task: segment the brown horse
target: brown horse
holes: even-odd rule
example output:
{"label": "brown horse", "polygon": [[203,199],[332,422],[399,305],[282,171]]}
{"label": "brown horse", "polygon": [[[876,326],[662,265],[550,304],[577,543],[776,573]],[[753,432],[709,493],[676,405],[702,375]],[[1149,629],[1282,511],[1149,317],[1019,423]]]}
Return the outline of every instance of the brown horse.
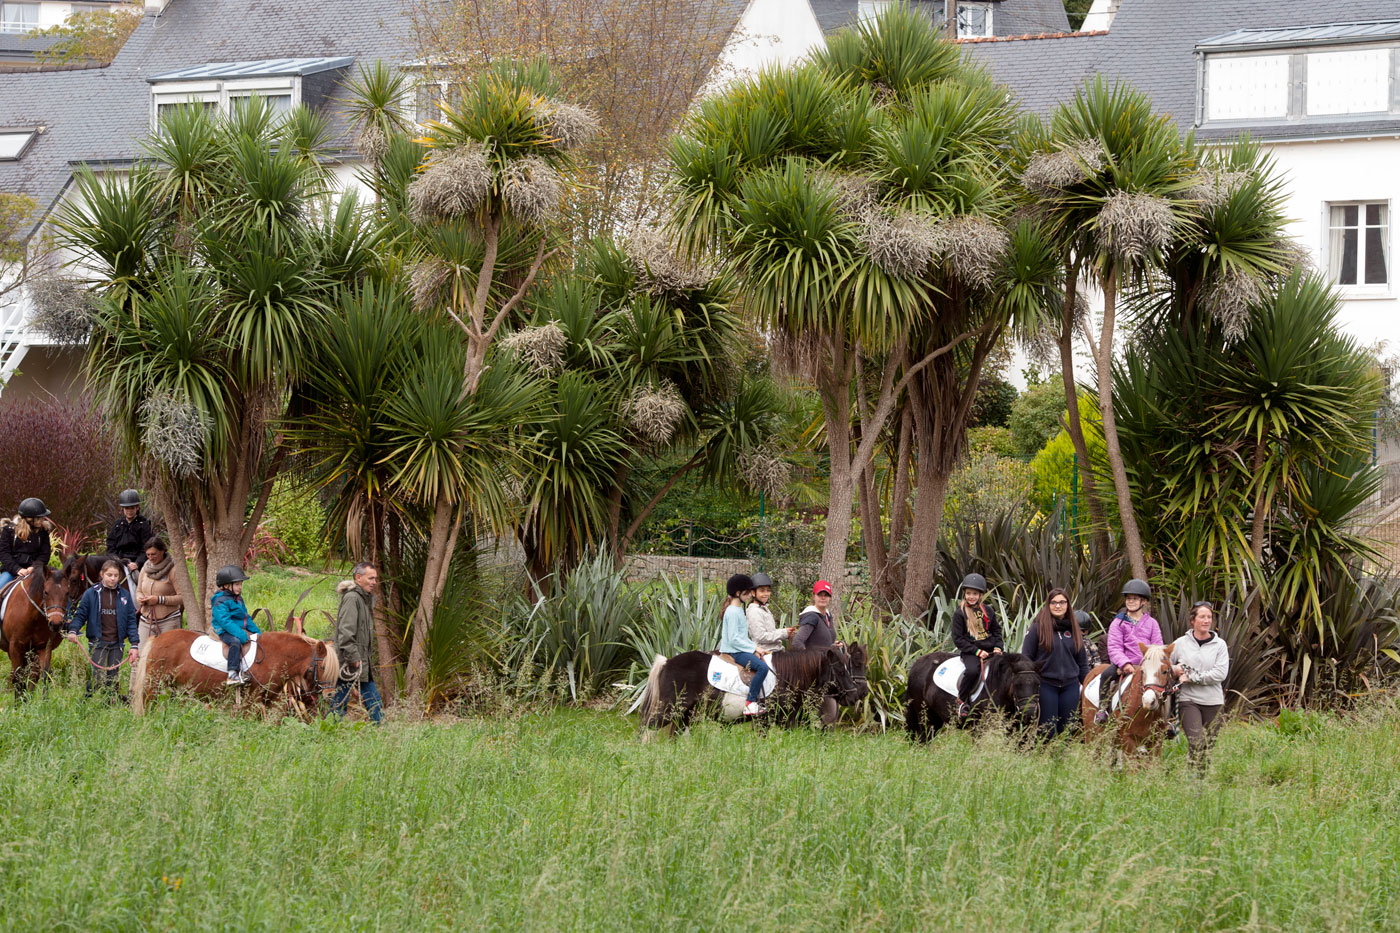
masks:
{"label": "brown horse", "polygon": [[104,555],[69,554],[63,561],[60,574],[68,589],[68,598],[71,611],[76,609],[86,590],[101,582],[101,568],[109,558]]}
{"label": "brown horse", "polygon": [[[1115,764],[1136,756],[1159,757],[1166,732],[1168,697],[1174,683],[1171,673],[1172,646],[1140,644],[1144,659],[1129,678],[1120,706],[1114,713],[1116,729],[1113,747]],[[1089,701],[1086,692],[1089,685],[1111,666],[1105,663],[1093,668],[1082,684],[1081,695],[1081,717],[1086,742],[1093,741],[1107,728],[1093,721],[1099,708]],[[1100,703],[1110,703],[1110,698],[1100,697]]]}
{"label": "brown horse", "polygon": [[266,704],[282,694],[298,715],[309,716],[314,710],[322,691],[336,685],[340,671],[340,663],[333,642],[316,640],[293,632],[265,632],[259,636],[256,660],[247,670],[250,685],[240,688],[225,687],[227,671],[208,667],[191,657],[190,647],[200,633],[189,630],[172,630],[143,642],[138,663],[132,677],[132,709],[140,715],[162,685],[170,684],[205,698],[229,694],[233,689],[248,690],[254,698]]}
{"label": "brown horse", "polygon": [[12,667],[11,682],[16,695],[20,695],[37,684],[41,674],[48,676],[54,649],[61,643],[67,595],[61,574],[45,567],[36,567],[30,574],[15,581],[7,589],[9,598],[0,621],[0,649],[8,652]]}

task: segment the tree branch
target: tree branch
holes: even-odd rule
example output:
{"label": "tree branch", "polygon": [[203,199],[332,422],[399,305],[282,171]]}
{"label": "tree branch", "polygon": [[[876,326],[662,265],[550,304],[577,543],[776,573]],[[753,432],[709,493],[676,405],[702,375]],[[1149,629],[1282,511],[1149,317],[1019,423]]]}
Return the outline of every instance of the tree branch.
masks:
{"label": "tree branch", "polygon": [[246,554],[252,544],[259,524],[266,508],[275,480],[279,473],[288,453],[288,447],[283,444],[280,434],[275,442],[277,446],[260,491],[258,500],[246,523],[240,542],[240,553]]}
{"label": "tree branch", "polygon": [[491,323],[484,335],[483,343],[488,345],[495,334],[508,315],[519,303],[528,291],[544,262],[555,254],[556,250],[545,252],[545,244],[542,240],[538,247],[536,256],[523,282],[510,299],[506,301]]}
{"label": "tree branch", "polygon": [[619,559],[624,556],[636,533],[656,506],[682,476],[694,469],[703,462],[705,450],[702,446],[685,464],[675,471],[632,520],[622,538],[618,550]]}

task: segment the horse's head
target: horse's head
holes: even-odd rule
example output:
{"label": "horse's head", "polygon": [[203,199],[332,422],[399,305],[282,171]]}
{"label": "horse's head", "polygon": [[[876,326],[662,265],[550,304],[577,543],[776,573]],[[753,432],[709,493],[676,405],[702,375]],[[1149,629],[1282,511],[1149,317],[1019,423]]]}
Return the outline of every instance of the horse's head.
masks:
{"label": "horse's head", "polygon": [[1156,710],[1163,706],[1163,697],[1171,685],[1171,661],[1174,645],[1156,645],[1150,646],[1140,643],[1144,658],[1137,674],[1141,679],[1141,707],[1148,710]]}
{"label": "horse's head", "polygon": [[28,579],[21,584],[30,604],[36,613],[45,617],[51,628],[58,629],[63,625],[67,617],[67,602],[68,590],[61,571],[37,566]]}
{"label": "horse's head", "polygon": [[851,706],[858,702],[863,695],[852,672],[850,656],[840,648],[832,647],[823,649],[821,679],[825,686],[824,694],[834,696],[841,705]]}
{"label": "horse's head", "polygon": [[992,698],[999,709],[1013,716],[1022,726],[1029,727],[1038,722],[1040,702],[1040,676],[1039,665],[1020,653],[1004,653],[999,655],[994,654],[988,663],[987,681]]}
{"label": "horse's head", "polygon": [[856,698],[846,705],[852,705],[869,695],[870,691],[867,675],[868,653],[866,648],[858,643],[851,643],[847,649],[852,679],[858,691]]}
{"label": "horse's head", "polygon": [[84,593],[93,584],[88,580],[87,569],[88,556],[71,552],[63,561],[61,569],[58,573],[65,591],[65,601],[71,610],[76,608]]}

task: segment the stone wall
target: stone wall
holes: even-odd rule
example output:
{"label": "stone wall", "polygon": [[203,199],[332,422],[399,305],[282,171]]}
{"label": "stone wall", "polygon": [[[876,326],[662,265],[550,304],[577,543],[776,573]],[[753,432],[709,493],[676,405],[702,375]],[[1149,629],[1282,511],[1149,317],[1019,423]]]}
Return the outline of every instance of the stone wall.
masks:
{"label": "stone wall", "polygon": [[[631,582],[638,582],[652,579],[664,573],[678,576],[684,579],[693,579],[698,571],[708,579],[722,584],[730,575],[740,572],[753,572],[751,565],[741,559],[696,557],[669,555],[635,554],[628,557],[626,564],[627,579]],[[864,572],[864,565],[856,562],[846,564],[844,578],[838,587],[848,593],[861,582]],[[815,583],[814,579],[803,583],[803,588]]]}

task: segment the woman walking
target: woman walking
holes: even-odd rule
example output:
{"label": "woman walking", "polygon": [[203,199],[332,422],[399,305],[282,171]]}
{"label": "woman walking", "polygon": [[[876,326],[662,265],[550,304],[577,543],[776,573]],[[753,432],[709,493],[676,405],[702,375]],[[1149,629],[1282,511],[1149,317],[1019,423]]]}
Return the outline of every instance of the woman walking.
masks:
{"label": "woman walking", "polygon": [[759,702],[766,679],[770,669],[760,655],[758,647],[749,636],[744,606],[753,595],[754,582],[747,574],[735,574],[728,579],[726,587],[727,598],[723,615],[722,634],[718,651],[728,654],[742,667],[755,673],[750,685],[744,710],[745,717],[763,714],[764,709]]}
{"label": "woman walking", "polygon": [[1065,590],[1056,587],[1050,591],[1047,602],[1025,636],[1022,652],[1026,657],[1040,665],[1040,727],[1046,737],[1053,738],[1068,728],[1079,708],[1081,683],[1090,670],[1084,637]]}
{"label": "woman walking", "polygon": [[1175,641],[1172,654],[1173,672],[1178,678],[1180,685],[1177,703],[1183,728],[1186,733],[1192,766],[1202,774],[1206,766],[1206,759],[1220,725],[1224,701],[1223,684],[1229,672],[1228,646],[1214,630],[1213,605],[1203,601],[1194,604],[1191,609],[1190,630]]}
{"label": "woman walking", "polygon": [[182,627],[183,601],[176,589],[172,573],[174,563],[166,544],[160,537],[151,536],[144,543],[145,562],[141,569],[137,586],[136,600],[139,617],[139,635],[142,642],[165,632]]}
{"label": "woman walking", "polygon": [[46,568],[51,555],[50,533],[52,525],[48,518],[50,512],[42,501],[36,498],[26,498],[20,503],[17,516],[0,526],[0,588],[19,577],[28,576],[33,567]]}

